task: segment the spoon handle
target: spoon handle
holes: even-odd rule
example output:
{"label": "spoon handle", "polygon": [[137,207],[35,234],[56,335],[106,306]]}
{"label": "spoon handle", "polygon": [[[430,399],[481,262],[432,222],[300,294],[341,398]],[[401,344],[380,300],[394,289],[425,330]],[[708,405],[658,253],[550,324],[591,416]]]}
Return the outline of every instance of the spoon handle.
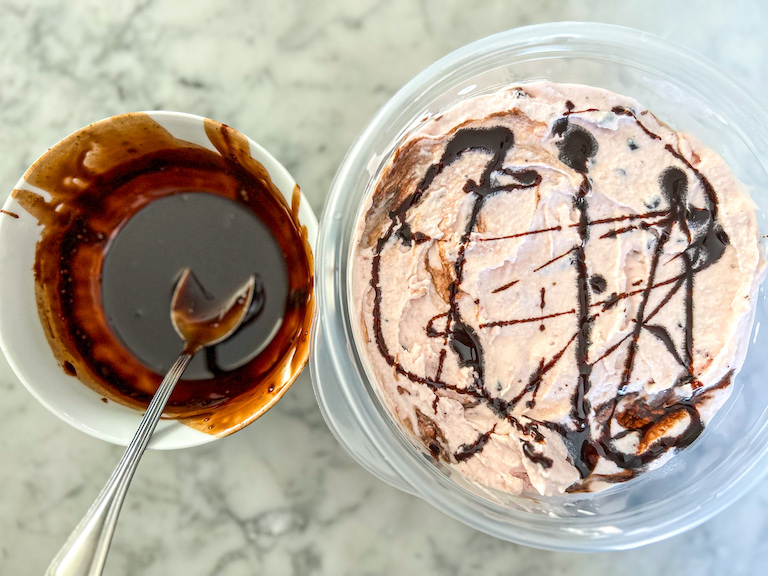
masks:
{"label": "spoon handle", "polygon": [[134,436],[105,486],[93,504],[74,530],[46,571],[46,576],[101,576],[121,507],[133,475],[155,429],[158,421],[174,388],[193,356],[185,353],[180,356],[163,380],[148,407]]}

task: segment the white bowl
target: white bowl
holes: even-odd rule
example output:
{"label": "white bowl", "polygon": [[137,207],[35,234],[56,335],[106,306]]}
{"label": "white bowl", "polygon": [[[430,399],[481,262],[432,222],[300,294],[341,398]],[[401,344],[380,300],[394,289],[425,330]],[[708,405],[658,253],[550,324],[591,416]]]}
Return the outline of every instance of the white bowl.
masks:
{"label": "white bowl", "polygon": [[[64,372],[55,359],[41,325],[36,302],[33,270],[36,248],[42,230],[35,218],[25,211],[12,197],[5,202],[4,210],[19,216],[14,218],[7,214],[0,214],[0,339],[0,347],[17,377],[37,400],[58,417],[72,426],[93,436],[120,445],[126,445],[133,436],[143,413],[115,402],[104,403],[100,394]],[[183,113],[160,111],[146,113],[175,137],[203,146],[216,153],[205,132],[203,117]],[[216,436],[206,434],[173,420],[161,420],[149,446],[158,449],[172,449],[195,446],[216,440]],[[251,156],[266,168],[274,183],[290,205],[295,182],[286,169],[268,152],[248,138]],[[308,240],[313,251],[318,228],[316,218],[306,198],[302,195],[299,210],[299,220],[307,229]],[[45,192],[29,185],[22,176],[14,188],[30,190],[48,196]],[[270,405],[277,401],[281,394],[275,394]]]}

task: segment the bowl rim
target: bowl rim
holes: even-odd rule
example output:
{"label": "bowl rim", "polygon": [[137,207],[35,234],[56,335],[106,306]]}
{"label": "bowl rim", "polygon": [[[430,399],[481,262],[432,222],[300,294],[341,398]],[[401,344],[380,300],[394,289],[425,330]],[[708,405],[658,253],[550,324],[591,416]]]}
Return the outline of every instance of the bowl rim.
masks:
{"label": "bowl rim", "polygon": [[[341,325],[348,339],[349,297],[329,294],[322,281],[326,276],[338,281],[337,290],[347,292],[340,263],[349,256],[330,244],[331,227],[344,193],[345,182],[360,170],[354,165],[366,166],[365,148],[375,135],[391,122],[396,112],[441,78],[459,75],[479,59],[494,53],[515,51],[542,56],[553,50],[553,45],[592,49],[590,55],[599,60],[607,60],[635,66],[669,78],[698,94],[715,84],[719,95],[735,95],[740,108],[748,111],[756,122],[768,127],[768,118],[755,99],[708,61],[690,50],[646,32],[616,25],[578,22],[557,22],[517,28],[496,34],[464,46],[435,62],[406,84],[378,111],[350,148],[337,173],[323,211],[318,245],[323,257],[317,264],[319,321],[313,336],[315,352],[320,345],[328,349],[329,367],[320,366],[314,354],[311,364],[313,384],[324,416],[337,438],[357,460],[363,460],[358,452],[344,436],[330,406],[325,405],[326,386],[338,386],[337,379],[323,377],[332,369],[337,377],[344,361],[359,362],[356,341],[345,342],[345,350],[329,339],[330,323]],[[631,548],[673,536],[702,523],[736,500],[768,473],[768,447],[736,476],[723,479],[715,492],[716,497],[705,511],[696,503],[688,502],[677,511],[674,518],[641,533],[609,535],[600,540],[576,537],[566,540],[562,536],[539,534],[534,538],[503,525],[496,516],[500,511],[467,491],[456,497],[456,485],[431,465],[419,463],[423,458],[397,438],[398,447],[380,451],[385,465],[397,478],[388,482],[419,496],[440,510],[475,528],[498,537],[537,547],[558,550],[602,550]],[[342,393],[361,433],[380,450],[381,427],[370,420],[370,411],[363,413],[358,398],[342,385]],[[653,51],[656,57],[669,56],[663,70],[647,63],[653,59],[638,56],[641,48],[647,53]],[[756,130],[748,136],[740,125],[733,130],[744,142],[766,141]],[[764,171],[768,172],[768,156],[760,153],[757,157]],[[757,437],[766,437],[768,422],[758,430]],[[606,47],[622,53],[618,59],[614,53],[604,54]],[[713,487],[718,476],[706,478],[706,484]],[[377,472],[370,462],[361,462],[369,471]],[[471,500],[482,507],[482,513],[472,509]],[[357,366],[358,379],[366,377]],[[644,510],[645,517],[657,512]],[[329,318],[328,309],[337,316]]]}

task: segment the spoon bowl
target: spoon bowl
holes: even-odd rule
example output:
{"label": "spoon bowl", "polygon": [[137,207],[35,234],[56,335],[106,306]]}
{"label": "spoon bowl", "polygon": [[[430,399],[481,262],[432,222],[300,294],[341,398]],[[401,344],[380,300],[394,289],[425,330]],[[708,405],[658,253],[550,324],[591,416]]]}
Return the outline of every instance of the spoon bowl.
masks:
{"label": "spoon bowl", "polygon": [[253,275],[229,297],[217,303],[213,300],[190,269],[185,269],[175,287],[171,305],[171,322],[184,343],[183,351],[163,380],[151,401],[133,438],[105,486],[91,507],[72,533],[47,570],[46,576],[99,576],[102,572],[122,504],[134,473],[176,384],[196,352],[205,347],[221,342],[233,334],[242,323],[253,299],[255,280]]}
{"label": "spoon bowl", "polygon": [[234,334],[241,325],[253,299],[255,287],[255,279],[253,275],[225,301],[217,303],[202,285],[192,270],[187,268],[183,272],[176,285],[171,302],[171,318],[174,329],[186,344],[185,351],[191,353],[205,347],[219,344]]}

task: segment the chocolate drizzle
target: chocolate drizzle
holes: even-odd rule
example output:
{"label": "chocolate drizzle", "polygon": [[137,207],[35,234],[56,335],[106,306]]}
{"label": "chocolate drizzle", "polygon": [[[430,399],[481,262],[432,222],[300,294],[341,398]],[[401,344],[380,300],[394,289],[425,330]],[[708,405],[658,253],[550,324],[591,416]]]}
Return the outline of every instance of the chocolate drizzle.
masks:
{"label": "chocolate drizzle", "polygon": [[470,458],[482,450],[493,433],[494,433],[496,426],[494,425],[492,429],[487,432],[480,435],[476,441],[471,444],[463,444],[454,455],[455,459],[460,462]]}
{"label": "chocolate drizzle", "polygon": [[522,449],[525,456],[530,460],[535,463],[540,465],[545,469],[551,468],[553,464],[553,460],[535,451],[534,445],[527,441],[522,441]]}
{"label": "chocolate drizzle", "polygon": [[[382,356],[397,374],[429,387],[435,393],[434,412],[440,395],[459,396],[469,407],[481,402],[526,437],[520,441],[524,457],[546,469],[554,464],[536,445],[545,442],[543,428],[560,435],[567,447],[571,461],[584,480],[592,474],[600,456],[624,469],[616,479],[630,478],[668,450],[683,448],[695,440],[704,428],[696,406],[712,388],[702,392],[693,370],[693,293],[695,274],[720,259],[729,240],[717,219],[717,195],[708,180],[671,144],[663,146],[670,156],[670,166],[659,175],[658,184],[663,202],[647,202],[648,211],[590,219],[589,204],[593,185],[589,172],[598,155],[598,144],[593,134],[571,118],[575,114],[600,112],[593,108],[578,110],[570,100],[561,116],[552,124],[551,137],[557,149],[559,161],[582,177],[572,203],[578,222],[569,226],[578,232],[578,243],[532,270],[536,273],[567,257],[575,272],[575,303],[563,305],[548,296],[546,287],[539,287],[539,315],[507,319],[486,319],[473,329],[462,316],[462,281],[469,243],[501,241],[568,229],[558,225],[498,236],[485,236],[476,224],[489,196],[538,187],[543,177],[535,169],[512,169],[504,166],[505,159],[516,143],[514,133],[505,126],[475,128],[461,127],[448,138],[439,160],[424,169],[423,177],[389,214],[389,222],[373,248],[370,284],[374,292],[373,337]],[[469,151],[489,157],[477,181],[468,178],[462,191],[471,196],[448,287],[447,310],[431,318],[426,327],[427,336],[444,339],[437,370],[432,378],[406,369],[389,350],[382,328],[381,254],[395,238],[408,247],[427,237],[412,230],[408,220],[409,211],[420,203],[436,177]],[[487,389],[483,330],[537,322],[543,332],[548,320],[569,316],[574,318],[574,333],[551,357],[539,359],[527,382],[510,401],[495,396]],[[633,290],[605,294],[609,283],[586,264],[590,242],[606,241],[642,230],[652,238],[652,255],[647,278],[632,282]],[[690,384],[695,393],[688,398],[678,397],[674,386],[643,409],[627,391],[632,381],[641,336],[644,331],[663,345],[680,369],[679,384]],[[534,410],[544,377],[567,355],[573,354],[578,370],[568,423],[543,422],[521,414],[517,406]],[[594,358],[590,354],[593,323],[600,313],[613,309],[620,301],[637,297],[638,303],[631,331]],[[622,347],[625,351],[620,382],[615,399],[593,408],[589,399],[593,367]],[[688,238],[688,244],[681,254],[681,273],[669,278],[657,280],[665,245],[678,230]],[[680,290],[684,291],[684,318],[681,347],[667,326],[656,317]],[[451,354],[459,366],[472,368],[473,379],[465,388],[443,380],[443,367]],[[643,133],[626,143],[632,152],[645,145],[638,140],[660,141],[662,137],[646,128],[631,109],[616,106],[610,112],[632,119]],[[453,461],[465,462],[484,449],[497,426],[452,454]],[[695,177],[705,193],[705,207],[690,205],[686,170]],[[639,452],[629,455],[616,447],[615,442],[628,433],[639,434]],[[434,455],[435,422],[431,420],[424,442]],[[490,291],[495,295],[519,284],[517,278]],[[610,423],[618,421],[626,430],[613,438]],[[661,300],[650,309],[650,296],[657,290],[663,290]],[[633,399],[644,417],[629,417]],[[512,176],[514,183],[500,185],[499,175]],[[504,382],[493,382],[495,393],[505,389]],[[683,426],[682,433],[668,434],[676,426]],[[435,322],[444,319],[446,326],[436,329]],[[613,230],[594,227],[615,224]],[[419,411],[420,427],[426,422]],[[439,457],[445,459],[445,450],[440,449]]]}
{"label": "chocolate drizzle", "polygon": [[547,362],[542,358],[538,368],[531,376],[528,383],[525,387],[510,403],[511,407],[515,405],[524,397],[530,393],[532,398],[525,404],[529,408],[535,407],[536,394],[541,384],[543,377],[548,371],[554,367],[576,338],[578,334],[574,334],[564,347],[559,351]]}
{"label": "chocolate drizzle", "polygon": [[571,310],[521,319],[513,319],[509,320],[493,321],[480,324],[479,328],[488,328],[498,326],[508,326],[517,324],[541,321],[557,317],[576,313],[577,309],[571,309]]}
{"label": "chocolate drizzle", "polygon": [[574,249],[570,248],[565,252],[551,259],[533,270],[535,273],[543,269],[557,261],[568,256],[572,254]]}
{"label": "chocolate drizzle", "polygon": [[[588,131],[576,125],[566,127],[561,141],[557,143],[560,152],[559,159],[574,170],[583,174],[582,183],[574,200],[574,206],[579,214],[579,223],[578,230],[580,242],[574,249],[574,257],[577,274],[577,318],[576,357],[579,375],[571,413],[577,434],[588,431],[589,402],[587,396],[591,384],[590,380],[592,367],[588,360],[591,327],[589,274],[587,269],[585,252],[589,234],[589,222],[587,197],[591,189],[591,183],[587,175],[589,160],[597,154],[597,142]],[[594,462],[584,462],[584,444],[581,449],[571,454],[583,478],[593,468]],[[582,456],[580,464],[578,456]],[[587,436],[582,438],[586,442]]]}
{"label": "chocolate drizzle", "polygon": [[[660,136],[648,130],[646,126],[638,119],[636,114],[631,110],[625,107],[620,106],[616,106],[611,110],[614,114],[628,116],[634,119],[636,123],[643,131],[649,137],[654,140],[659,140],[662,138]],[[633,142],[629,144],[629,148],[633,150],[637,148],[637,144]]]}
{"label": "chocolate drizzle", "polygon": [[[509,405],[501,399],[492,397],[483,385],[484,368],[482,347],[475,331],[461,320],[457,299],[461,283],[466,247],[485,199],[493,193],[536,187],[540,181],[540,176],[532,170],[506,171],[507,175],[515,177],[518,183],[494,187],[491,176],[494,172],[502,170],[505,157],[514,144],[514,136],[509,129],[499,127],[488,129],[459,129],[446,146],[439,162],[430,166],[413,193],[406,197],[389,215],[391,221],[385,233],[377,240],[372,260],[371,285],[374,291],[373,325],[374,337],[379,351],[388,364],[394,367],[397,373],[414,382],[426,385],[435,391],[445,389],[486,402],[495,413],[506,419],[521,433],[541,442],[543,437],[534,423],[523,423],[509,413]],[[406,220],[408,210],[417,205],[433,180],[447,167],[468,151],[481,151],[491,156],[478,183],[470,180],[465,188],[466,192],[473,195],[473,207],[460,242],[457,260],[454,265],[455,277],[449,285],[449,309],[446,315],[446,327],[443,333],[435,331],[433,324],[441,315],[432,318],[427,327],[427,333],[431,336],[444,335],[462,365],[472,366],[474,374],[474,385],[467,388],[461,388],[443,381],[440,377],[441,370],[432,378],[417,375],[403,367],[390,352],[383,334],[381,305],[382,295],[380,283],[381,254],[392,237]],[[482,450],[483,442],[476,451]]]}
{"label": "chocolate drizzle", "polygon": [[492,293],[497,293],[501,292],[510,288],[519,282],[519,280],[514,280],[493,290]]}
{"label": "chocolate drizzle", "polygon": [[524,237],[549,232],[562,230],[562,226],[557,226],[541,229],[520,233],[505,236],[484,238],[478,238],[477,241],[484,242],[502,240]]}
{"label": "chocolate drizzle", "polygon": [[457,355],[460,366],[470,366],[474,371],[477,385],[481,388],[484,381],[484,362],[482,346],[475,331],[471,327],[459,320],[454,323],[450,335],[450,346]]}
{"label": "chocolate drizzle", "polygon": [[602,275],[594,274],[590,279],[589,283],[592,290],[595,294],[601,294],[606,290],[607,286],[606,280]]}

